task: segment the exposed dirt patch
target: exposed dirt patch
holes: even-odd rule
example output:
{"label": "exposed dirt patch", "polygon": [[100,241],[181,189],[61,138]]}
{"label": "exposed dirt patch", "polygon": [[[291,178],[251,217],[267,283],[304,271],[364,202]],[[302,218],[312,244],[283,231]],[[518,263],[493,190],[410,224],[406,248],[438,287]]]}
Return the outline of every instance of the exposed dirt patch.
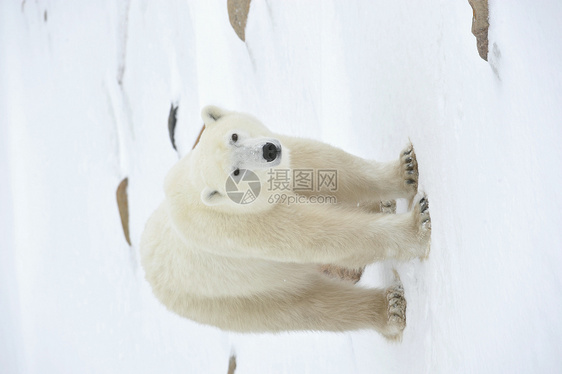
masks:
{"label": "exposed dirt patch", "polygon": [[332,265],[321,265],[321,271],[325,274],[332,278],[339,279],[351,282],[355,284],[359,281],[365,268],[355,269],[349,269]]}

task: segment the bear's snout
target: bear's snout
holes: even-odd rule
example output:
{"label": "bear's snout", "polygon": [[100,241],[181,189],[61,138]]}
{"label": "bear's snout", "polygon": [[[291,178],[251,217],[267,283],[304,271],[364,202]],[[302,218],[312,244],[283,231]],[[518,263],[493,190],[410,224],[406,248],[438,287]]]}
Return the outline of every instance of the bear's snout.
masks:
{"label": "bear's snout", "polygon": [[275,144],[268,142],[263,147],[263,157],[267,162],[271,162],[275,160],[278,156],[281,150]]}

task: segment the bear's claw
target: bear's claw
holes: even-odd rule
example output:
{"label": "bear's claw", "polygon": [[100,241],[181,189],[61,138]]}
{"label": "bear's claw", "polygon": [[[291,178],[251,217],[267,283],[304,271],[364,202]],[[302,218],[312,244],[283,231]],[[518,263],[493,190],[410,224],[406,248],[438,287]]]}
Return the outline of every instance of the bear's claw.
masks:
{"label": "bear's claw", "polygon": [[[421,212],[422,214],[426,212],[429,208],[429,203],[426,197],[423,197],[420,201],[420,206]],[[430,219],[428,217],[428,219],[426,221]]]}
{"label": "bear's claw", "polygon": [[405,187],[409,195],[413,197],[417,193],[418,181],[418,167],[415,152],[411,143],[401,152],[400,163],[400,171],[403,181]]}
{"label": "bear's claw", "polygon": [[416,205],[414,211],[414,216],[417,222],[418,232],[418,236],[421,243],[421,247],[424,253],[419,256],[421,259],[425,259],[429,254],[430,249],[431,227],[431,218],[429,210],[429,201],[427,196],[423,195]]}

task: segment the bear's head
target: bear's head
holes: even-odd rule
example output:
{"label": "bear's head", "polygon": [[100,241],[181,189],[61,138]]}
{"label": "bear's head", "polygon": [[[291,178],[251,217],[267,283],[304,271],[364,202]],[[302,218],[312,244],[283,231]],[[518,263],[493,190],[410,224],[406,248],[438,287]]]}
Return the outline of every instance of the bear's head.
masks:
{"label": "bear's head", "polygon": [[267,186],[274,169],[289,169],[289,152],[273,134],[259,121],[250,115],[229,111],[213,106],[208,106],[201,110],[205,128],[196,147],[171,170],[166,180],[166,193],[168,197],[186,192],[183,188],[188,188],[191,194],[196,194],[202,204],[224,211],[240,210],[251,206],[251,212],[266,207],[269,195]]}

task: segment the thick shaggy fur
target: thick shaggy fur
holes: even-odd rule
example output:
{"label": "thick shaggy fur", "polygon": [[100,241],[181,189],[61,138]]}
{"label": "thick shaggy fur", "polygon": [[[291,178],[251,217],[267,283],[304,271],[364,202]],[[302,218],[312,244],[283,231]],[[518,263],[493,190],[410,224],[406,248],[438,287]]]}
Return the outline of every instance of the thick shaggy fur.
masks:
{"label": "thick shaggy fur", "polygon": [[[406,301],[399,279],[388,289],[367,289],[328,277],[320,270],[325,264],[357,270],[373,262],[391,258],[405,261],[415,258],[425,258],[429,253],[430,225],[427,199],[416,201],[411,211],[404,214],[373,213],[359,203],[403,198],[413,201],[417,191],[417,164],[411,144],[396,161],[385,163],[364,160],[321,142],[273,134],[252,116],[207,106],[201,113],[206,127],[197,146],[171,169],[165,181],[165,200],[149,219],[142,237],[141,254],[146,277],[158,299],[171,310],[187,318],[227,330],[246,332],[271,332],[291,330],[315,330],[338,331],[373,328],[390,339],[399,339],[405,326]],[[262,183],[261,193],[252,204],[236,204],[227,197],[224,184],[230,173],[241,163],[239,143],[252,144],[263,137],[281,145],[280,162],[274,169],[322,169],[337,170],[338,190],[315,192],[319,194],[335,196],[338,204],[273,204],[271,198],[276,191],[269,191],[265,183],[271,178],[267,165],[253,169]],[[234,142],[231,137],[235,132],[241,140]],[[296,192],[289,190],[283,194],[296,196]]]}

